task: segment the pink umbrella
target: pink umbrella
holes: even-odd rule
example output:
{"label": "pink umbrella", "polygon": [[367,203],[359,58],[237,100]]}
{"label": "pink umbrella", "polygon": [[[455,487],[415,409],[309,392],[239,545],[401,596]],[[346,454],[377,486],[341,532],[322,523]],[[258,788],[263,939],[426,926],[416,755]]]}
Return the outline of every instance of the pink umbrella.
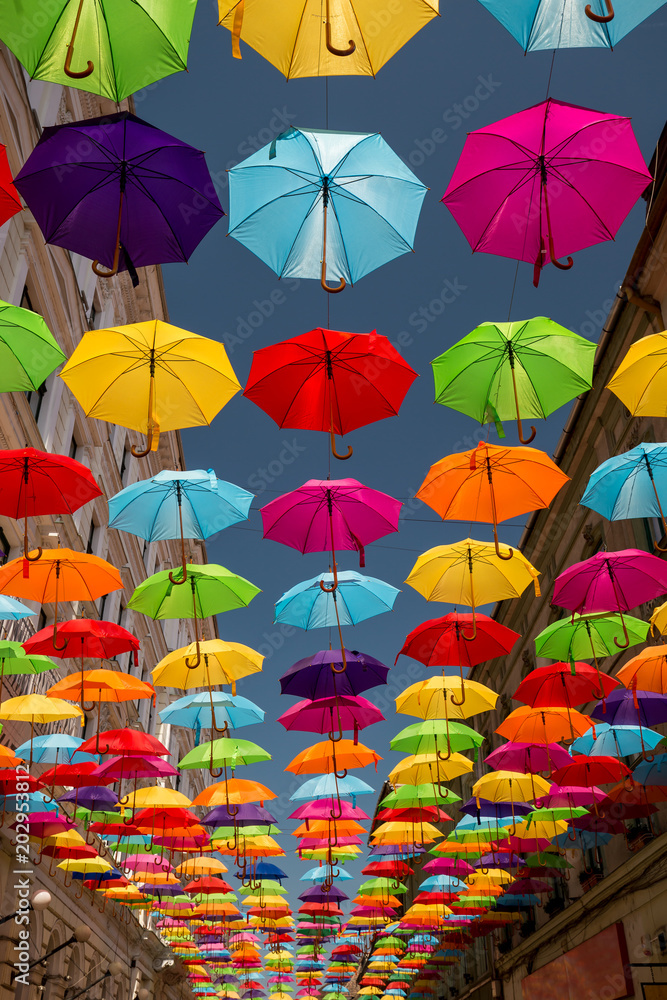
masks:
{"label": "pink umbrella", "polygon": [[364,546],[398,529],[401,502],[385,494],[367,487],[353,479],[336,480],[309,480],[298,489],[275,499],[261,509],[265,537],[297,549],[303,553],[331,551],[334,577],[333,589],[337,587],[336,549],[357,550],[360,556],[360,566],[365,567]]}
{"label": "pink umbrella", "polygon": [[349,802],[341,800],[340,805],[337,799],[332,797],[311,801],[297,808],[288,818],[293,819],[329,819],[330,811],[336,808],[341,815],[337,818],[360,820],[366,820],[370,818],[360,807],[355,807]]}
{"label": "pink umbrella", "polygon": [[561,808],[570,807],[575,808],[592,805],[603,801],[607,794],[595,786],[588,787],[584,786],[563,786],[552,784],[549,793],[536,801],[536,808]]}
{"label": "pink umbrella", "polygon": [[580,614],[599,612],[619,612],[623,627],[624,642],[613,639],[619,648],[628,648],[630,641],[622,613],[667,593],[667,563],[656,556],[641,550],[626,549],[616,552],[598,552],[592,557],[569,567],[556,578],[554,585],[553,604]]}
{"label": "pink umbrella", "polygon": [[154,854],[139,853],[132,855],[128,855],[121,864],[120,867],[127,871],[139,870],[153,873],[158,872],[168,872],[172,871],[172,865],[166,860]]}
{"label": "pink umbrella", "polygon": [[466,876],[475,871],[474,867],[468,863],[462,860],[454,860],[443,857],[434,859],[423,866],[423,870],[432,875],[442,874],[460,878],[465,881]]}
{"label": "pink umbrella", "polygon": [[321,734],[329,733],[332,740],[337,729],[339,734],[333,741],[337,742],[342,738],[344,730],[354,730],[354,743],[358,743],[358,731],[385,719],[379,709],[362,696],[335,696],[314,700],[302,700],[289,708],[277,720],[288,730],[317,733]]}
{"label": "pink umbrella", "polygon": [[562,269],[569,269],[574,262],[560,263],[558,257],[613,238],[636,201],[652,179],[646,167],[628,118],[607,114],[550,99],[470,134],[443,199],[475,252],[485,252],[535,264],[534,285],[538,283],[541,268],[550,261]]}
{"label": "pink umbrella", "polygon": [[494,770],[508,770],[527,774],[553,770],[571,763],[571,757],[561,746],[555,743],[541,744],[514,742],[507,742],[493,751],[485,758],[485,762]]}

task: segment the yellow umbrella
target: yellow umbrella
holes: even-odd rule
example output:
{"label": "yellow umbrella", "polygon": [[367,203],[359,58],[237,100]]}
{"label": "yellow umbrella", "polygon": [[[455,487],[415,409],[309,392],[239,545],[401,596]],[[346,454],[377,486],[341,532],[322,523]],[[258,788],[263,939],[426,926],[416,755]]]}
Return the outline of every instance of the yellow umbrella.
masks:
{"label": "yellow umbrella", "polygon": [[282,0],[281,4],[273,0],[218,0],[219,23],[232,32],[232,51],[235,58],[241,58],[239,39],[244,41],[275,66],[286,78],[346,75],[375,75],[384,64],[425,25],[439,13],[439,0],[402,0],[392,12],[391,6],[378,6],[363,0],[303,0]]}
{"label": "yellow umbrella", "polygon": [[471,873],[466,877],[465,881],[468,886],[477,888],[495,885],[501,886],[512,882],[515,878],[509,872],[502,869],[491,869],[486,869],[484,873],[477,872]]}
{"label": "yellow umbrella", "polygon": [[183,876],[187,876],[192,879],[227,872],[228,868],[219,859],[204,857],[197,857],[185,861],[174,870],[176,874]]}
{"label": "yellow umbrella", "polygon": [[392,783],[406,783],[411,784],[440,783],[452,780],[460,775],[472,772],[474,763],[460,753],[452,753],[446,760],[442,760],[437,753],[427,754],[412,755],[400,761],[390,773],[389,778]]}
{"label": "yellow umbrella", "polygon": [[371,836],[372,843],[391,844],[400,844],[410,842],[431,843],[435,840],[443,837],[444,833],[428,822],[416,823],[385,822],[375,829]]}
{"label": "yellow umbrella", "polygon": [[131,450],[134,457],[141,457],[158,448],[160,432],[208,424],[241,387],[231,366],[223,344],[181,329],[159,320],[89,332],[84,335],[60,374],[88,416],[104,420],[147,434],[147,448],[143,451]]}
{"label": "yellow umbrella", "polygon": [[536,596],[540,595],[538,572],[520,552],[504,544],[499,545],[499,555],[494,544],[468,538],[460,542],[448,545],[436,546],[419,556],[406,581],[429,601],[445,602],[457,605],[463,604],[471,607],[473,616],[473,630],[471,635],[462,633],[464,639],[472,640],[476,637],[477,631],[475,615],[477,606],[501,600],[519,597],[531,582],[534,587]]}
{"label": "yellow umbrella", "polygon": [[530,802],[539,796],[547,795],[550,791],[550,783],[539,775],[525,774],[509,771],[494,771],[483,776],[472,786],[472,795],[477,799],[478,808],[481,798],[494,802],[510,803],[512,810],[513,828],[507,832],[513,835],[516,828],[514,809],[515,802]]}
{"label": "yellow umbrella", "polygon": [[257,672],[261,672],[264,656],[255,650],[243,644],[214,639],[200,642],[201,661],[197,667],[188,667],[186,660],[191,660],[197,651],[194,644],[171,652],[160,661],[152,673],[153,683],[157,686],[177,688],[183,690],[224,685],[232,684],[232,694],[235,694],[237,680]]}
{"label": "yellow umbrella", "polygon": [[45,695],[31,694],[8,699],[0,704],[0,719],[11,721],[17,721],[30,722],[31,726],[72,718],[79,718],[82,726],[86,718],[80,709],[58,698],[50,698]]}
{"label": "yellow umbrella", "polygon": [[644,337],[632,344],[607,386],[623,403],[633,416],[650,416],[663,417],[667,416],[667,332],[660,332]]}
{"label": "yellow umbrella", "polygon": [[398,713],[416,716],[425,720],[436,719],[464,719],[495,708],[498,696],[492,689],[478,682],[467,680],[462,683],[459,677],[436,675],[424,681],[417,682],[406,689],[396,698],[396,709]]}
{"label": "yellow umbrella", "polygon": [[191,800],[182,793],[172,788],[157,785],[141,788],[123,797],[120,801],[121,807],[136,810],[147,808],[189,808],[192,804]]}

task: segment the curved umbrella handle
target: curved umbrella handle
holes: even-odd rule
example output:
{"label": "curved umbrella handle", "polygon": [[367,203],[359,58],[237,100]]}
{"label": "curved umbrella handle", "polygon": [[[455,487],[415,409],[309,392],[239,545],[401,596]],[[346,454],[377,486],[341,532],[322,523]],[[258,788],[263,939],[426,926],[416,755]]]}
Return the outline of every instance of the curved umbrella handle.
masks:
{"label": "curved umbrella handle", "polygon": [[52,644],[54,649],[60,652],[66,649],[68,644],[68,640],[65,640],[65,643],[61,646],[58,644],[57,639],[58,635],[57,628],[57,624],[58,623],[54,622],[53,629]]}
{"label": "curved umbrella handle", "polygon": [[97,277],[106,278],[110,278],[114,276],[118,273],[121,247],[121,237],[122,219],[124,196],[124,191],[121,187],[119,202],[119,207],[115,245],[114,255],[111,270],[100,270],[100,264],[98,259],[94,260],[92,264],[92,269]]}
{"label": "curved umbrella handle", "polygon": [[82,71],[72,71],[71,68],[74,47],[80,19],[83,7],[84,0],[80,0],[74,24],[71,38],[67,49],[67,53],[64,65],[64,71],[67,76],[73,79],[82,79],[91,75],[94,70],[94,64],[88,59],[86,69]]}
{"label": "curved umbrella handle", "polygon": [[346,768],[340,773],[336,771],[333,772],[336,778],[340,780],[341,780],[346,777],[348,773],[348,769]]}
{"label": "curved umbrella handle", "polygon": [[326,260],[323,260],[322,264],[321,285],[324,290],[329,293],[334,294],[341,292],[345,289],[346,285],[345,279],[341,277],[339,285],[332,287],[327,284],[326,277]]}
{"label": "curved umbrella handle", "polygon": [[149,425],[147,439],[147,445],[146,449],[142,450],[137,449],[137,447],[133,445],[131,447],[131,456],[138,458],[142,458],[148,456],[153,449],[152,447],[153,443],[153,427]]}
{"label": "curved umbrella handle", "polygon": [[332,662],[331,669],[334,674],[341,674],[346,672],[347,666],[345,651],[341,644],[341,651],[343,662],[343,666],[338,670]]}
{"label": "curved umbrella handle", "polygon": [[326,268],[327,264],[326,259],[327,237],[327,217],[329,189],[325,182],[323,186],[323,240],[322,251],[321,274],[321,286],[326,292],[334,294],[342,291],[346,286],[345,279],[341,277],[339,286],[331,287],[327,284],[326,277]]}
{"label": "curved umbrella handle", "polygon": [[618,638],[614,636],[614,642],[616,646],[620,649],[625,649],[629,647],[630,643],[630,638],[627,629],[627,627],[622,615],[620,616],[623,629],[624,642],[619,642]]}
{"label": "curved umbrella handle", "polygon": [[[352,446],[348,446],[347,454],[339,454],[336,450],[336,446],[333,428],[330,432],[331,442],[331,452],[334,457],[339,460],[347,460],[352,456],[353,452]],[[331,289],[327,288],[328,291],[332,291],[343,290],[341,289]]]}
{"label": "curved umbrella handle", "polygon": [[42,557],[43,550],[40,545],[37,549],[37,554],[32,556],[30,555],[28,547],[27,528],[27,523],[25,527],[24,533],[23,556],[26,561],[33,562],[38,560]]}
{"label": "curved umbrella handle", "polygon": [[[348,49],[340,49],[334,46],[331,41],[331,27],[327,11],[326,34],[326,47],[329,52],[337,56],[344,57],[352,55],[356,50],[356,44],[352,39],[348,40]],[[343,289],[333,289],[333,291],[341,290]],[[332,291],[332,289],[328,289],[327,290]]]}
{"label": "curved umbrella handle", "polygon": [[177,586],[184,584],[187,580],[188,576],[187,571],[187,566],[184,560],[182,567],[182,579],[179,580],[174,578],[173,573],[176,571],[169,571],[169,580],[172,585]]}
{"label": "curved umbrella handle", "polygon": [[322,580],[319,581],[320,589],[325,593],[333,593],[338,587],[338,583],[337,566],[334,558],[333,565],[333,585],[330,587],[326,586]]}
{"label": "curved umbrella handle", "polygon": [[604,0],[606,8],[608,12],[607,16],[602,15],[598,15],[593,12],[590,4],[587,4],[585,8],[585,14],[589,19],[598,23],[607,23],[613,20],[615,16],[615,12],[611,0]]}
{"label": "curved umbrella handle", "polygon": [[196,657],[194,661],[195,662],[191,662],[189,657],[185,657],[185,664],[188,669],[193,669],[199,666],[201,662],[202,658],[201,650],[200,645],[199,638],[197,638],[196,643]]}
{"label": "curved umbrella handle", "polygon": [[513,558],[514,553],[512,548],[509,548],[509,551],[507,555],[502,553],[499,547],[499,541],[497,531],[494,526],[494,541],[496,554],[498,558],[504,561],[508,561]]}

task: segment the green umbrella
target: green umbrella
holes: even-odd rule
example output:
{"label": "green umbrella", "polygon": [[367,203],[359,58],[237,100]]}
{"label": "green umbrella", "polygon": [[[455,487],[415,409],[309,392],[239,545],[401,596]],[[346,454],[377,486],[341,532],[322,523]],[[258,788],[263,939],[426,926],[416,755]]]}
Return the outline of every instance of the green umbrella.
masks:
{"label": "green umbrella", "polygon": [[277,882],[273,880],[268,880],[262,879],[260,884],[262,888],[256,889],[251,886],[241,886],[235,890],[241,895],[253,895],[258,892],[270,895],[287,895],[288,891]]}
{"label": "green umbrella", "polygon": [[46,379],[66,358],[41,316],[31,311],[0,300],[0,392],[37,390]]}
{"label": "green umbrella", "polygon": [[574,615],[555,622],[542,631],[535,639],[536,651],[538,655],[572,663],[576,660],[594,659],[597,668],[597,657],[615,655],[618,651],[615,640],[624,622],[632,645],[646,642],[650,624],[635,618],[609,613],[597,614]]}
{"label": "green umbrella", "polygon": [[449,789],[445,789],[445,793],[436,789],[432,783],[414,785],[403,785],[398,787],[380,802],[380,808],[406,808],[417,807],[421,805],[451,805],[462,800],[461,797]]}
{"label": "green umbrella", "polygon": [[253,742],[240,739],[224,738],[198,745],[184,756],[177,766],[182,769],[208,768],[212,776],[219,777],[221,772],[214,774],[214,768],[225,769],[229,766],[233,772],[237,766],[267,761],[272,759],[270,754]]}
{"label": "green umbrella", "polygon": [[359,894],[368,895],[384,894],[389,893],[393,895],[403,894],[407,892],[407,888],[401,883],[389,878],[377,878],[370,879],[361,884],[358,889]]}
{"label": "green umbrella", "polygon": [[51,0],[47,3],[28,3],[24,0],[4,0],[0,7],[0,36],[33,78],[86,90],[116,102],[175,72],[185,70],[196,0]]}
{"label": "green umbrella", "polygon": [[586,807],[560,807],[556,808],[538,808],[526,815],[527,826],[529,827],[532,822],[563,821],[567,821],[587,815],[589,811]]}
{"label": "green umbrella", "polygon": [[544,417],[591,387],[596,345],[543,316],[528,320],[505,323],[484,323],[433,361],[436,401],[473,417],[481,423],[495,422],[500,437],[504,436],[500,421],[516,418],[520,440],[525,444],[533,440],[536,432],[534,426],[528,439],[523,438],[522,419]]}
{"label": "green umbrella", "polygon": [[[194,619],[197,654],[195,662],[186,661],[188,667],[194,668],[199,665],[201,658],[196,620],[246,606],[261,591],[254,584],[217,564],[195,565],[188,564],[185,568],[186,582],[189,586],[180,584],[184,573],[183,566],[173,571],[165,570],[153,575],[137,587],[128,603],[127,607],[157,620],[170,619]],[[169,576],[175,578],[173,584]]]}
{"label": "green umbrella", "polygon": [[413,724],[403,729],[391,740],[390,749],[411,754],[423,754],[436,753],[440,759],[447,760],[453,752],[475,749],[475,758],[477,758],[477,749],[484,741],[484,736],[462,723],[436,719]]}
{"label": "green umbrella", "polygon": [[21,643],[8,640],[0,640],[0,699],[2,698],[3,678],[9,675],[35,675],[50,670],[57,669],[57,665],[47,656],[39,655],[27,655]]}

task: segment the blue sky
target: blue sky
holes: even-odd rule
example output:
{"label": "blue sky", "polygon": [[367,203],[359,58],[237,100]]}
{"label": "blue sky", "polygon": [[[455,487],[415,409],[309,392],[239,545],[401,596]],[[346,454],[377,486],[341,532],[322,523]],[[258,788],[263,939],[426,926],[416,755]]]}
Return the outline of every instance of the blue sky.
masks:
{"label": "blue sky", "polygon": [[[442,16],[429,24],[382,69],[376,78],[335,78],[329,82],[329,128],[346,131],[378,131],[429,188],[418,225],[414,254],[402,256],[336,296],[326,296],[316,281],[281,280],[237,241],[226,238],[226,218],[205,239],[188,264],[163,268],[172,323],[224,342],[241,383],[246,381],[253,350],[326,324],[329,305],[331,329],[386,334],[419,374],[398,416],[350,434],[354,458],[331,468],[333,477],[352,477],[406,501],[400,532],[368,548],[366,572],[402,588],[393,612],[347,630],[346,646],[367,652],[391,666],[406,634],[420,622],[451,611],[451,606],[428,603],[403,583],[420,551],[467,536],[469,525],[439,521],[436,514],[413,497],[430,465],[445,455],[473,447],[483,434],[471,418],[434,404],[430,361],[484,320],[506,320],[516,265],[512,260],[473,254],[447,209],[439,203],[469,132],[545,99],[552,53],[527,55],[477,0],[442,0]],[[137,96],[137,114],[205,151],[223,206],[228,210],[227,170],[288,126],[325,127],[325,80],[286,80],[268,63],[244,45],[242,61],[232,59],[230,33],[216,26],[217,1],[199,0],[187,72],[163,81]],[[220,636],[252,646],[266,654],[264,672],[241,683],[238,691],[266,710],[266,724],[240,730],[238,736],[256,741],[274,755],[271,764],[250,766],[246,774],[268,784],[280,795],[275,807],[286,852],[294,849],[287,797],[300,781],[282,770],[291,758],[318,737],[286,732],[274,721],[295,699],[280,696],[279,677],[294,661],[329,645],[325,630],[286,634],[273,624],[273,604],[287,588],[328,568],[325,555],[305,555],[262,538],[260,516],[254,508],[249,521],[209,540],[208,558],[246,576],[263,590],[248,609],[219,616]],[[188,468],[213,467],[219,476],[256,492],[255,508],[311,478],[326,478],[329,467],[328,435],[279,429],[265,413],[239,395],[220,413],[211,427],[183,432]],[[665,122],[666,69],[664,47],[667,8],[663,8],[619,44],[616,50],[586,49],[557,52],[550,96],[601,111],[630,116],[647,163]],[[538,291],[532,287],[532,266],[520,266],[511,318],[546,315],[596,342],[644,224],[644,202],[638,203],[615,240],[578,253],[572,271],[545,270]],[[354,772],[377,789],[401,755],[389,751],[389,739],[415,719],[394,714],[393,696],[430,672],[403,657],[389,675],[389,686],[367,693],[389,720],[364,731],[360,740],[383,755],[376,777],[372,768]],[[567,419],[567,406],[540,424],[534,446],[552,452]],[[306,865],[290,854],[279,862],[290,875],[291,901],[296,910],[297,878]],[[517,521],[501,529],[501,540],[516,544],[523,525]],[[341,553],[339,566],[355,570],[355,553]],[[491,539],[490,528],[473,524],[472,537]],[[517,444],[514,425],[507,425],[507,443]],[[372,814],[375,796],[358,800]]]}

